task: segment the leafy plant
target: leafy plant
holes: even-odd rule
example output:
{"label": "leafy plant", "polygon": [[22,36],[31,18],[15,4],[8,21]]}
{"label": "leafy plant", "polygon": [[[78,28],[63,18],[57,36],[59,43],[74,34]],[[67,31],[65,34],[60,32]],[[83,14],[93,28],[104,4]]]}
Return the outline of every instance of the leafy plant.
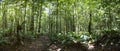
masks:
{"label": "leafy plant", "polygon": [[89,41],[89,37],[90,38],[86,33],[81,34],[77,34],[74,32],[67,32],[69,33],[64,33],[52,34],[49,36],[52,41],[60,43],[66,45],[64,44],[68,44],[80,42]]}

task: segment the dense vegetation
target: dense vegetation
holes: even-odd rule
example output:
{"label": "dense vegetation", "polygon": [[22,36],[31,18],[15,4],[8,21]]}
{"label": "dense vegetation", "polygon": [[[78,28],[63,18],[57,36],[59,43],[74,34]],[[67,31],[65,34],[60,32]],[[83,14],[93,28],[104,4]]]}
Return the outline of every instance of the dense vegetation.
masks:
{"label": "dense vegetation", "polygon": [[26,39],[29,40],[33,40],[37,39],[38,36],[43,35],[48,35],[52,43],[66,45],[73,43],[81,42],[86,43],[94,43],[98,45],[100,43],[108,45],[107,44],[115,43],[113,44],[120,43],[120,0],[3,0],[1,1],[0,2],[0,44],[14,44],[23,43]]}

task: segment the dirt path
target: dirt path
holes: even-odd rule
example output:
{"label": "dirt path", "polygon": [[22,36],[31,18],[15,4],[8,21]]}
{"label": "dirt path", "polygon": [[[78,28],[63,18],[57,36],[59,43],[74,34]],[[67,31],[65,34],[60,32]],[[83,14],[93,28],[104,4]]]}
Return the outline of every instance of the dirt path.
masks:
{"label": "dirt path", "polygon": [[14,46],[4,47],[0,47],[0,51],[46,51],[46,49],[49,44],[49,40],[47,36],[41,36],[36,40],[31,42],[25,43],[23,44],[25,45],[18,46]]}
{"label": "dirt path", "polygon": [[[31,44],[25,46],[27,46],[26,49],[24,51],[46,51],[47,47],[49,44],[50,41],[49,41],[49,38],[47,36],[41,36],[36,41],[34,41]],[[23,51],[23,50],[22,51]]]}
{"label": "dirt path", "polygon": [[37,40],[28,45],[26,50],[24,51],[45,51],[46,50],[48,45],[49,45],[49,40],[47,36],[40,36]]}

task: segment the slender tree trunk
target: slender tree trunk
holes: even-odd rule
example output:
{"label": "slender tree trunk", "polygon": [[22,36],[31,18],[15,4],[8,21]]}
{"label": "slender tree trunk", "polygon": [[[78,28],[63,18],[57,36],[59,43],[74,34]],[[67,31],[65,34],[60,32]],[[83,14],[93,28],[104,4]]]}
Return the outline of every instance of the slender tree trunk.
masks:
{"label": "slender tree trunk", "polygon": [[92,20],[92,13],[91,15],[92,12],[90,10],[89,16],[90,16],[88,28],[88,31],[90,35],[92,34],[91,30]]}
{"label": "slender tree trunk", "polygon": [[[24,21],[22,22],[26,21],[26,10],[27,4],[27,0],[25,0],[25,8],[24,13],[25,11],[24,16]],[[23,27],[23,32],[26,33],[26,24],[24,24]]]}
{"label": "slender tree trunk", "polygon": [[2,17],[3,23],[2,24],[3,30],[7,28],[7,22],[6,11],[7,13],[6,6],[6,1],[5,4],[4,4],[2,9],[3,9],[2,15],[3,13]]}
{"label": "slender tree trunk", "polygon": [[66,17],[67,17],[66,13],[66,9],[65,11],[65,19],[64,17],[65,25],[65,33],[69,32],[68,31],[68,22],[66,21],[68,21]]}
{"label": "slender tree trunk", "polygon": [[57,27],[56,25],[57,31],[58,34],[60,31],[60,26],[58,21],[59,19],[59,4],[58,0],[57,1],[57,15],[56,13],[57,17],[57,21],[56,19],[57,23]]}
{"label": "slender tree trunk", "polygon": [[3,18],[2,16],[3,22],[3,29],[7,28],[7,22],[6,15],[6,11],[3,11]]}
{"label": "slender tree trunk", "polygon": [[[61,12],[60,13],[59,11],[57,16],[59,16],[59,33],[63,32],[62,31],[61,24],[61,17],[63,16],[60,16]],[[61,6],[60,8],[59,5],[61,5],[61,3],[59,3],[58,6],[60,9],[57,10],[61,10]]]}
{"label": "slender tree trunk", "polygon": [[74,2],[74,11],[73,11],[74,14],[72,18],[72,31],[75,32],[76,31],[75,22],[75,13],[74,12],[76,12],[76,2]]}
{"label": "slender tree trunk", "polygon": [[42,7],[43,3],[41,3],[40,8],[40,13],[39,22],[38,33],[40,33],[41,29],[41,23],[42,11]]}
{"label": "slender tree trunk", "polygon": [[112,21],[113,21],[111,16],[111,12],[110,14],[111,10],[109,6],[109,14],[108,12],[109,16],[109,26],[108,24],[109,28],[110,30],[112,27]]}
{"label": "slender tree trunk", "polygon": [[34,18],[35,10],[34,6],[35,6],[34,0],[31,2],[33,2],[32,5],[32,12],[31,16],[32,14],[31,18],[30,27],[30,31],[33,32],[34,30]]}
{"label": "slender tree trunk", "polygon": [[16,37],[17,39],[16,44],[21,44],[21,39],[20,34],[21,28],[22,30],[20,23],[20,18],[19,20],[20,16],[19,18],[17,10],[20,10],[15,8],[15,14],[16,12],[15,19],[16,23],[15,21],[16,29]]}

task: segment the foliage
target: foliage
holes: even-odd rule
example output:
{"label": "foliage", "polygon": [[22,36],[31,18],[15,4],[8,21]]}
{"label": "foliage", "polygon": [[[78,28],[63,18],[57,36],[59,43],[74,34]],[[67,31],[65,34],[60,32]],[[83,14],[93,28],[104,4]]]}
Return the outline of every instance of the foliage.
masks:
{"label": "foliage", "polygon": [[98,43],[105,44],[103,45],[108,45],[113,44],[111,45],[115,44],[120,43],[120,37],[119,39],[120,35],[120,34],[119,30],[112,29],[110,30],[102,30],[101,32],[102,34],[98,36],[98,37],[95,41],[96,45],[101,45],[96,43]]}
{"label": "foliage", "polygon": [[[38,35],[43,34],[49,34],[50,37],[52,41],[56,41],[62,43],[62,44],[72,42],[77,42],[82,41],[80,42],[89,41],[98,39],[96,38],[102,36],[102,34],[108,34],[110,35],[119,34],[120,28],[120,8],[119,4],[120,5],[119,0],[82,0],[3,0],[1,1],[0,2],[0,38],[1,38],[0,42],[6,42],[8,41],[8,43],[14,41],[19,41],[19,42],[25,39],[32,39],[34,40]],[[9,41],[10,38],[13,41]]]}
{"label": "foliage", "polygon": [[88,33],[86,32],[81,32],[77,34],[78,33],[72,32],[67,32],[69,33],[64,33],[52,34],[48,34],[52,36],[49,36],[52,42],[53,41],[56,45],[58,43],[62,44],[67,45],[72,43],[83,42],[87,41],[88,42],[90,38]]}

